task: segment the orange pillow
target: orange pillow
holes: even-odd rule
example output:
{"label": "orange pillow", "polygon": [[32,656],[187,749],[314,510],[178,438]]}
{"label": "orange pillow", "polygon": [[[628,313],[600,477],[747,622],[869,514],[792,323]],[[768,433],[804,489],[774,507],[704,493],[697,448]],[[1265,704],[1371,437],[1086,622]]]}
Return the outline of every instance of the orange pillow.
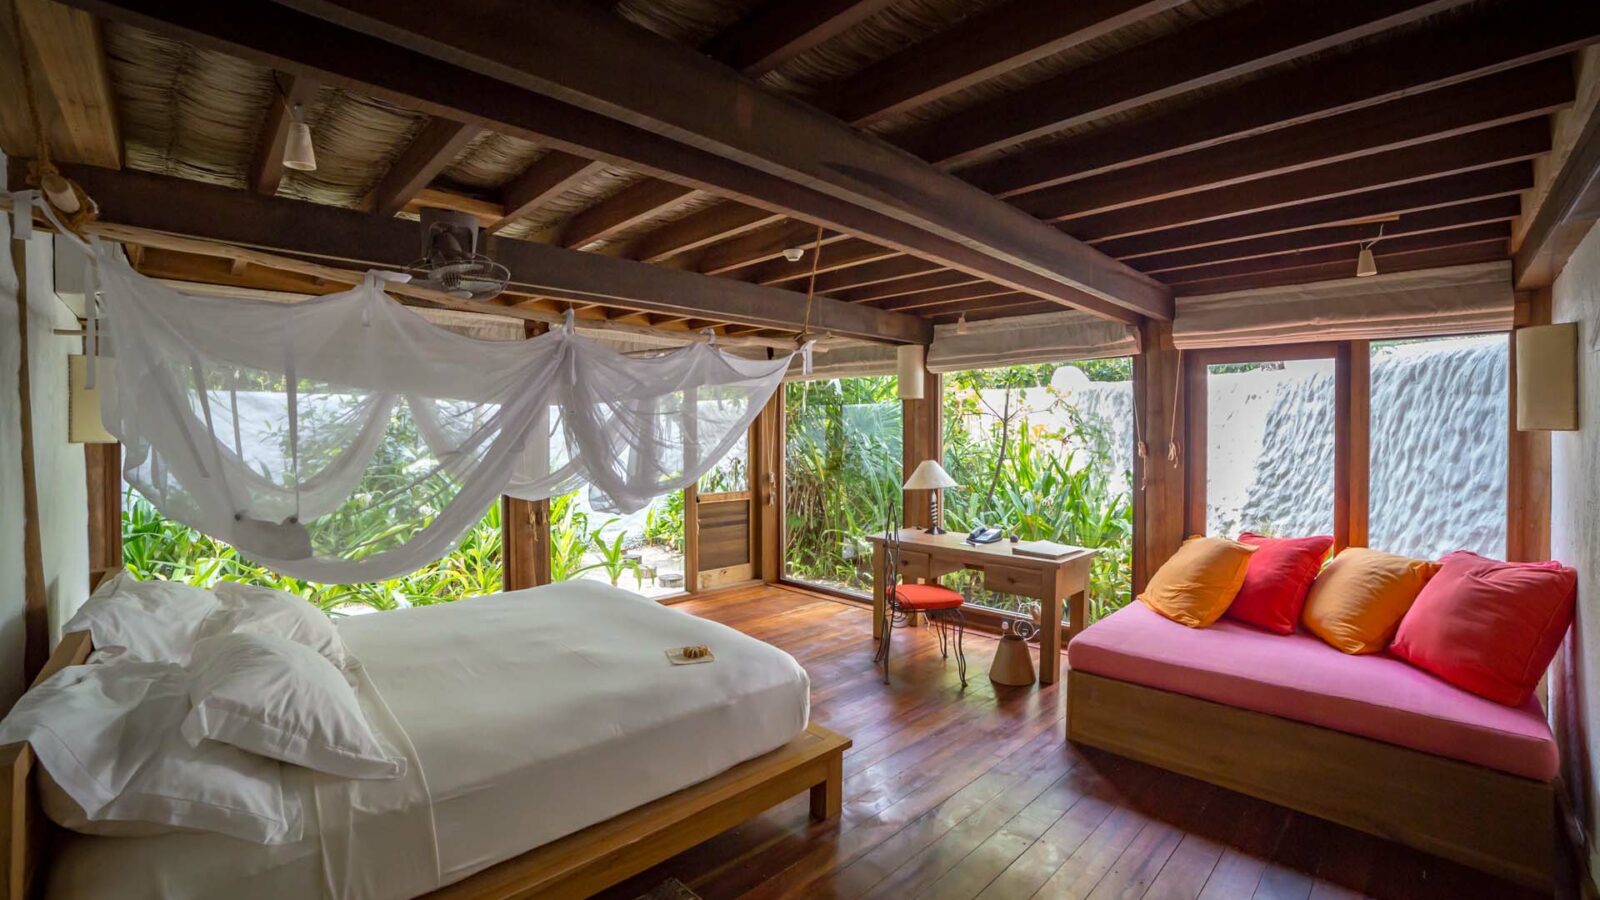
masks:
{"label": "orange pillow", "polygon": [[1206,627],[1214,623],[1230,605],[1243,583],[1250,559],[1256,548],[1234,541],[1220,538],[1194,537],[1186,541],[1180,548],[1151,578],[1139,600],[1160,615],[1190,627]]}
{"label": "orange pillow", "polygon": [[1374,653],[1385,649],[1391,641],[1401,620],[1427,582],[1439,570],[1437,564],[1364,548],[1353,547],[1340,552],[1313,582],[1303,613],[1306,628],[1337,649],[1350,654]]}

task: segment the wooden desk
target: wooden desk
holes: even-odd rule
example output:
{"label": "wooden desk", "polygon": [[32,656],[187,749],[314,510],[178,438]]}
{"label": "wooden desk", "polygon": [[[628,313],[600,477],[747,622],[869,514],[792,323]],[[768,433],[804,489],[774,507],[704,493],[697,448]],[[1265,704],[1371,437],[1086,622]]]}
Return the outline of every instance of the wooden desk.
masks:
{"label": "wooden desk", "polygon": [[[960,569],[982,570],[984,586],[992,591],[1041,600],[1043,626],[1040,633],[1040,683],[1054,683],[1060,678],[1061,622],[1062,600],[1068,599],[1068,640],[1085,626],[1089,568],[1096,552],[1089,548],[1056,561],[1014,554],[1008,541],[974,546],[966,543],[964,533],[930,535],[919,529],[903,529],[900,533],[900,576],[907,580],[932,580]],[[883,534],[867,536],[874,549],[873,636],[881,639],[885,598],[882,580],[884,547]]]}

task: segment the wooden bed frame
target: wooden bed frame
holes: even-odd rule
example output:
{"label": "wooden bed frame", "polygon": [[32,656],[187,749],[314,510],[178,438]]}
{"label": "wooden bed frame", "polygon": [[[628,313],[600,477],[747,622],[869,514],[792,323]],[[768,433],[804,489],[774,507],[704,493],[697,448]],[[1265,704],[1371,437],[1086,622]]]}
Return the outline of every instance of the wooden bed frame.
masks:
{"label": "wooden bed frame", "polygon": [[1414,847],[1542,889],[1551,889],[1555,862],[1556,818],[1553,785],[1375,740],[1080,671],[1068,673],[1068,739],[1165,768]]}
{"label": "wooden bed frame", "polygon": [[[819,822],[839,817],[843,784],[842,757],[851,740],[814,724],[799,737],[779,749],[740,764],[712,778],[508,860],[424,896],[432,900],[506,900],[529,897],[560,899],[586,897],[636,874],[757,815],[800,792],[809,791],[811,816]],[[0,844],[3,848],[4,900],[29,900],[57,829],[41,812],[34,777],[34,756],[28,744],[0,746],[0,781],[4,786]],[[83,663],[92,649],[87,632],[66,635],[34,682],[38,683],[64,667]]]}

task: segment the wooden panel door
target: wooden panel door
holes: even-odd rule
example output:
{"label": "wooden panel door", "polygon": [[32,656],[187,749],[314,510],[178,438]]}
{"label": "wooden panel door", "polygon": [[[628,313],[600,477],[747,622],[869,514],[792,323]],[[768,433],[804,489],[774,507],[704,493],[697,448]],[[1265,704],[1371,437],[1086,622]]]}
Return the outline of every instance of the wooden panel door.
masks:
{"label": "wooden panel door", "polygon": [[689,543],[695,550],[688,563],[696,570],[695,589],[706,590],[729,584],[747,581],[755,578],[755,495],[751,485],[750,444],[748,436],[730,451],[729,455],[688,492],[688,502],[693,511],[689,525],[693,536]]}

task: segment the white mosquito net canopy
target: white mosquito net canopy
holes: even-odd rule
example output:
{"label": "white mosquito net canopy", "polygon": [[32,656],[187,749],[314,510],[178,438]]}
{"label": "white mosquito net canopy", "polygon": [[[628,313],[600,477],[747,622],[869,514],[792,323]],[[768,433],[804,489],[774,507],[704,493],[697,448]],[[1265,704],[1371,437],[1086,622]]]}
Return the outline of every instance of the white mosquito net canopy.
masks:
{"label": "white mosquito net canopy", "polygon": [[480,340],[436,326],[383,293],[384,273],[372,273],[353,290],[291,304],[181,292],[142,276],[98,245],[91,251],[102,294],[100,314],[116,374],[101,385],[104,423],[125,445],[124,478],[165,515],[237,547],[245,556],[286,574],[326,582],[364,582],[406,573],[446,554],[499,494],[539,500],[587,485],[595,508],[621,512],[637,511],[656,495],[690,486],[733,447],[782,380],[792,357],[751,361],[704,342],[641,357],[620,354],[565,327],[524,341]]}

